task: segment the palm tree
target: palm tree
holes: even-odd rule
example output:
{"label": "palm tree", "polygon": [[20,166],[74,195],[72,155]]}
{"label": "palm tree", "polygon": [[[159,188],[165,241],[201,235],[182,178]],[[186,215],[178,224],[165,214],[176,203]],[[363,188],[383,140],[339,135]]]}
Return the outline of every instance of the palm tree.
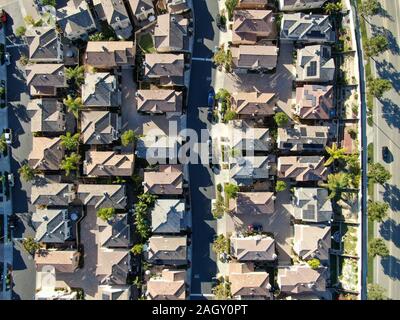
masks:
{"label": "palm tree", "polygon": [[330,147],[326,146],[325,148],[329,156],[328,160],[326,161],[324,165],[327,166],[331,165],[335,160],[345,159],[346,157],[346,153],[345,155],[346,149],[344,148],[338,148],[337,144],[333,142],[332,147]]}
{"label": "palm tree", "polygon": [[73,115],[78,119],[79,111],[82,107],[83,106],[82,101],[80,97],[74,98],[69,95],[66,97],[68,98],[63,100],[64,105],[67,107],[68,111],[69,112],[73,113]]}
{"label": "palm tree", "polygon": [[28,182],[33,180],[35,176],[35,170],[31,168],[28,164],[25,164],[18,169],[18,173],[19,173],[22,179]]}
{"label": "palm tree", "polygon": [[66,76],[67,80],[73,80],[74,82],[77,86],[81,86],[84,82],[84,66],[77,66],[73,68],[67,68],[66,71]]}
{"label": "palm tree", "polygon": [[80,155],[76,153],[72,153],[70,156],[66,156],[61,162],[60,168],[66,171],[66,174],[68,177],[71,171],[72,170],[77,170],[78,165],[80,161]]}
{"label": "palm tree", "polygon": [[61,141],[61,145],[65,147],[68,150],[76,150],[79,144],[79,139],[80,135],[81,134],[77,133],[73,135],[72,136],[71,132],[67,132],[66,135],[61,135],[60,137]]}
{"label": "palm tree", "polygon": [[348,188],[350,181],[348,174],[341,172],[340,173],[332,174],[328,175],[327,182],[327,183],[322,185],[325,187],[330,191],[329,198],[333,199],[339,197],[344,190]]}

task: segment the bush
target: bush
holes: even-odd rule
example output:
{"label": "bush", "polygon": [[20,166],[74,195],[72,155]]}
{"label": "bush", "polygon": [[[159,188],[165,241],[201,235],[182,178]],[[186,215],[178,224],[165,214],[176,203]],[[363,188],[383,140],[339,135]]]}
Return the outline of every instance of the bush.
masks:
{"label": "bush", "polygon": [[20,26],[16,28],[15,34],[17,37],[21,37],[25,35],[26,31],[26,27],[24,26]]}
{"label": "bush", "polygon": [[285,191],[287,189],[287,185],[285,181],[280,181],[280,180],[276,182],[276,191],[279,192]]}
{"label": "bush", "polygon": [[217,190],[218,192],[222,192],[223,189],[221,184],[219,184],[221,183],[217,184]]}
{"label": "bush", "polygon": [[275,114],[274,119],[278,127],[284,127],[288,124],[289,120],[289,117],[285,114],[287,113],[281,112],[279,112]]}
{"label": "bush", "polygon": [[127,146],[131,144],[134,144],[137,138],[135,132],[132,130],[126,130],[121,136],[121,144],[126,147]]}
{"label": "bush", "polygon": [[136,256],[142,254],[144,246],[142,245],[144,244],[135,244],[131,249],[132,254]]}
{"label": "bush", "polygon": [[379,256],[382,257],[386,257],[390,254],[386,244],[383,239],[377,238],[373,239],[368,243],[368,253],[373,257]]}
{"label": "bush", "polygon": [[316,258],[312,258],[314,259],[311,259],[308,261],[307,262],[309,266],[313,269],[315,269],[319,268],[320,264],[320,260]]}
{"label": "bush", "polygon": [[225,193],[228,199],[232,199],[237,197],[237,193],[239,192],[239,187],[236,185],[228,183],[228,184],[225,185]]}
{"label": "bush", "polygon": [[97,217],[105,221],[107,221],[114,217],[115,213],[115,208],[102,208],[97,211]]}

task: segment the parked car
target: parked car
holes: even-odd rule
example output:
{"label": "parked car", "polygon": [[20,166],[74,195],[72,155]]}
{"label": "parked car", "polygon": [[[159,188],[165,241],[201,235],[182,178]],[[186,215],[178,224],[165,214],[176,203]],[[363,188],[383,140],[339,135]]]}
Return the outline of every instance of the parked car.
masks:
{"label": "parked car", "polygon": [[387,146],[383,146],[382,149],[382,157],[385,162],[389,162],[390,160],[390,152],[388,147]]}
{"label": "parked car", "polygon": [[14,175],[15,174],[12,173],[8,174],[8,179],[9,185],[10,187],[14,187],[15,183],[14,179]]}
{"label": "parked car", "polygon": [[7,66],[10,65],[10,55],[7,51],[5,54],[5,62]]}
{"label": "parked car", "polygon": [[213,108],[215,103],[215,92],[213,88],[211,88],[208,93],[208,106],[209,108]]}
{"label": "parked car", "polygon": [[3,129],[5,130],[3,131],[6,142],[6,143],[10,145],[12,142],[12,129],[8,128],[5,128],[7,129]]}

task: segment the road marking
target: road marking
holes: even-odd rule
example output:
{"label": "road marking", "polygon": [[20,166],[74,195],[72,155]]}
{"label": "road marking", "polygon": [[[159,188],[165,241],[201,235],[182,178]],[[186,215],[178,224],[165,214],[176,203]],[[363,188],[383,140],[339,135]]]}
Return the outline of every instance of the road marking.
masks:
{"label": "road marking", "polygon": [[212,62],[212,59],[210,58],[193,57],[192,56],[192,60],[197,61],[201,61]]}
{"label": "road marking", "polygon": [[6,48],[22,47],[26,46],[26,44],[25,44],[14,44],[10,45],[6,45]]}

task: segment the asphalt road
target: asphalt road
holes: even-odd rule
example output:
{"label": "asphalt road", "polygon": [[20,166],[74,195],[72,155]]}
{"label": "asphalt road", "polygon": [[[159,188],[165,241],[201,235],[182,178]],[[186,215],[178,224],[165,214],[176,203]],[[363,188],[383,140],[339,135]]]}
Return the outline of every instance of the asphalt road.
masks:
{"label": "asphalt road", "polygon": [[[385,94],[383,98],[376,101],[376,106],[374,110],[374,123],[373,137],[375,149],[374,160],[383,164],[392,174],[392,178],[384,187],[376,186],[376,199],[390,204],[389,216],[383,223],[375,225],[375,236],[386,240],[390,251],[390,257],[382,259],[376,258],[374,264],[374,281],[387,289],[387,295],[392,299],[400,299],[400,176],[400,63],[400,0],[381,0],[382,13],[373,17],[369,21],[372,32],[383,32],[387,37],[390,43],[390,49],[386,52],[375,58],[375,70],[377,77],[388,79],[392,82],[393,89]],[[385,163],[382,158],[382,146],[387,146],[392,154],[392,161]]]}
{"label": "asphalt road", "polygon": [[[192,242],[191,299],[201,299],[207,297],[211,292],[211,281],[217,272],[216,260],[215,256],[211,250],[211,246],[216,232],[216,222],[213,218],[211,212],[211,198],[214,193],[213,184],[213,176],[208,166],[199,164],[190,164],[189,168],[192,220]],[[210,61],[193,60],[192,64],[188,106],[188,127],[194,129],[200,137],[200,130],[208,128],[206,124],[199,116],[202,108],[207,107],[207,96],[215,70]],[[195,39],[193,57],[198,58],[211,58],[213,54],[212,50],[218,43],[219,34],[214,21],[216,15],[218,11],[217,6],[217,2],[213,0],[206,1],[194,1],[195,31]]]}

